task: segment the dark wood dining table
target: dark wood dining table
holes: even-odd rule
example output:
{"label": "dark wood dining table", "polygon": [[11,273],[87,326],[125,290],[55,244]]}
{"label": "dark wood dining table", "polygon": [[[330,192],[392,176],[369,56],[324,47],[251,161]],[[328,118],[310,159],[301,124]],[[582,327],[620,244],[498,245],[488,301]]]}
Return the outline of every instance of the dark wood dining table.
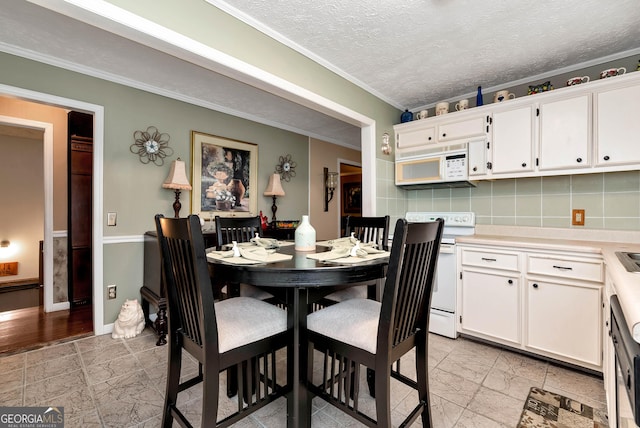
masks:
{"label": "dark wood dining table", "polygon": [[[249,265],[233,264],[218,260],[209,259],[210,272],[214,280],[222,278],[226,284],[249,284],[263,288],[275,296],[286,305],[287,311],[288,326],[294,330],[294,342],[287,353],[287,377],[292,386],[292,391],[287,403],[287,427],[292,428],[311,427],[311,399],[306,387],[308,362],[307,351],[306,318],[313,303],[317,302],[323,297],[339,289],[351,286],[372,283],[386,275],[388,258],[379,258],[358,263],[343,264],[318,261],[307,257],[310,252],[295,251],[293,244],[279,248],[278,253],[293,255],[292,259],[274,263]],[[329,246],[316,246],[316,253],[330,250]]]}

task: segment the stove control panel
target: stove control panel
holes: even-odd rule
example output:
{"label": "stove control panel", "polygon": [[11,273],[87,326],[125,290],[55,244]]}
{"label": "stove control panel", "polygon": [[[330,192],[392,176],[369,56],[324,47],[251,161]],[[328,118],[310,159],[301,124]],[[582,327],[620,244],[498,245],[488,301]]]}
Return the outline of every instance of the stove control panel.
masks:
{"label": "stove control panel", "polygon": [[443,218],[445,222],[445,226],[466,227],[475,227],[475,213],[471,212],[407,212],[405,217],[408,222],[427,222],[434,221],[439,218]]}

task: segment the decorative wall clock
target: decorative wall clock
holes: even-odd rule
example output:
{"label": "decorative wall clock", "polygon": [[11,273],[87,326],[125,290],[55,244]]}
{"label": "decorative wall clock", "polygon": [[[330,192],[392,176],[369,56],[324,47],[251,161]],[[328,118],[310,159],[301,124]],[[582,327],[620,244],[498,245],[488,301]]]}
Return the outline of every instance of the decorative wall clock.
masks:
{"label": "decorative wall clock", "polygon": [[276,166],[276,172],[280,175],[282,180],[289,182],[292,177],[295,177],[296,173],[295,172],[295,167],[298,165],[292,159],[290,153],[285,156],[279,156],[279,162]]}
{"label": "decorative wall clock", "polygon": [[170,138],[169,134],[160,132],[155,126],[149,126],[146,131],[134,131],[134,143],[130,147],[131,152],[138,155],[141,163],[146,164],[152,162],[158,166],[162,166],[164,163],[164,158],[173,154],[173,149],[168,146]]}

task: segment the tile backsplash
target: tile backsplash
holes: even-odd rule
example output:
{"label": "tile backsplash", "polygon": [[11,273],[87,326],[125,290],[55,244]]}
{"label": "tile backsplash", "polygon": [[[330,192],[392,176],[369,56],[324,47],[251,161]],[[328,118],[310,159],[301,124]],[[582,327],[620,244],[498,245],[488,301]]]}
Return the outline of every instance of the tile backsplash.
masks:
{"label": "tile backsplash", "polygon": [[[377,215],[390,214],[394,222],[407,211],[472,211],[476,213],[477,224],[566,228],[629,230],[640,231],[640,171],[633,171],[602,173],[479,181],[476,188],[405,190],[395,187],[393,162],[377,159]],[[585,209],[585,226],[571,226],[571,209]]]}

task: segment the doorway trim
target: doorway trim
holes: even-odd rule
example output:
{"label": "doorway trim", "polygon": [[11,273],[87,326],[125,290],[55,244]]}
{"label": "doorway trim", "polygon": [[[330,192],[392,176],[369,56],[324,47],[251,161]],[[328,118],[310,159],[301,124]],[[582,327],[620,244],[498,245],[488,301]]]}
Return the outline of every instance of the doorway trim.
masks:
{"label": "doorway trim", "polygon": [[[105,333],[104,318],[103,273],[103,163],[104,129],[104,107],[99,105],[11,86],[0,84],[0,95],[12,96],[27,101],[50,105],[66,109],[71,109],[93,114],[94,120],[93,182],[92,187],[94,197],[92,206],[93,212],[92,224],[93,232],[92,242],[93,250],[92,258],[93,268],[92,286],[93,310],[93,323],[94,335],[100,335]],[[49,253],[43,262],[43,268],[50,268],[51,287],[49,291],[51,304],[53,304],[52,286],[53,266],[52,261],[53,223],[52,204],[51,208],[51,224],[45,224],[45,245],[47,245],[46,237],[49,233]],[[53,203],[52,192],[53,162],[51,161],[51,178],[49,182],[51,194],[47,194],[47,173],[45,160],[45,199],[51,198],[51,204]],[[51,124],[51,159],[53,155],[53,126]],[[45,286],[45,306],[47,302],[47,291]],[[45,159],[47,158],[47,146],[45,142]],[[47,271],[45,271],[45,279],[47,276]]]}
{"label": "doorway trim", "polygon": [[25,128],[35,129],[43,131],[43,159],[44,179],[43,186],[44,190],[43,255],[43,277],[44,311],[48,312],[65,309],[69,307],[68,303],[54,304],[53,301],[53,124],[45,122],[36,121],[17,117],[0,115],[0,124],[3,124]]}

